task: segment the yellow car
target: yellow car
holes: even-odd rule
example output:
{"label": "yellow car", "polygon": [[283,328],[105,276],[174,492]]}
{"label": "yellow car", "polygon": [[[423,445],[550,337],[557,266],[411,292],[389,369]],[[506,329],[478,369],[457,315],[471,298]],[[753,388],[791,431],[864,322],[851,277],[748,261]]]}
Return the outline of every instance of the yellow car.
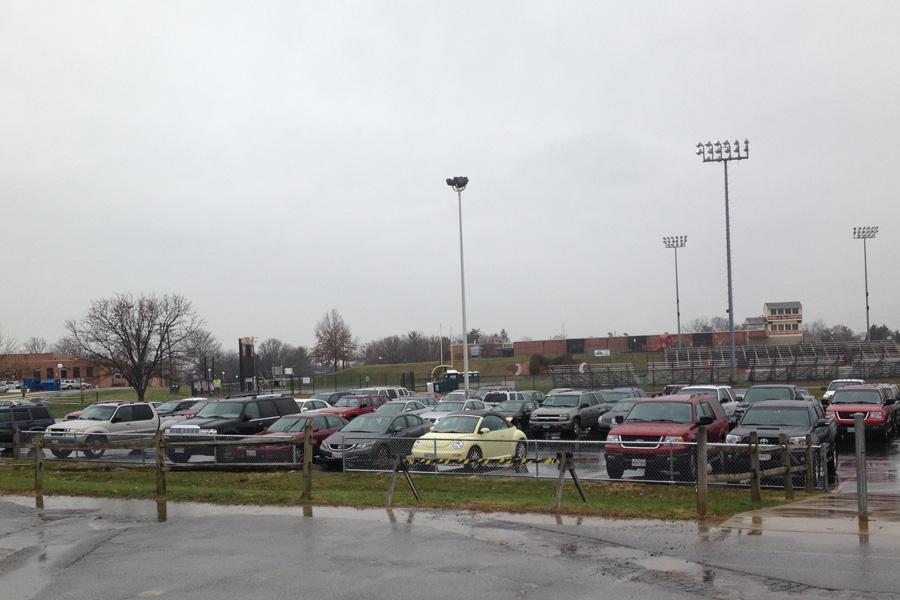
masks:
{"label": "yellow car", "polygon": [[430,459],[473,460],[490,459],[525,458],[527,451],[526,435],[501,416],[487,411],[466,411],[468,412],[450,414],[442,419],[427,433],[418,439],[413,446],[411,455],[415,458]]}

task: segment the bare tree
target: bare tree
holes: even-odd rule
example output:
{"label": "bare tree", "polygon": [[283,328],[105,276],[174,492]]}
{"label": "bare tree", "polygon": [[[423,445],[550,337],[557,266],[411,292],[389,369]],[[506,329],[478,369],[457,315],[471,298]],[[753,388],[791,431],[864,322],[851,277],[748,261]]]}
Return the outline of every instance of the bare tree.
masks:
{"label": "bare tree", "polygon": [[336,372],[339,361],[348,361],[353,356],[354,344],[350,328],[336,309],[332,309],[323,316],[315,329],[316,343],[313,350],[313,358],[323,364],[329,364]]}
{"label": "bare tree", "polygon": [[25,353],[34,354],[45,353],[49,351],[49,345],[45,338],[41,337],[30,337],[25,343],[23,347]]}
{"label": "bare tree", "polygon": [[112,297],[92,301],[87,313],[80,321],[70,320],[65,323],[69,334],[84,356],[122,374],[137,394],[139,401],[143,401],[152,376],[161,374],[165,360],[181,360],[185,353],[187,342],[203,324],[193,308],[191,302],[180,295],[143,295],[120,294]]}
{"label": "bare tree", "polygon": [[21,379],[22,374],[23,365],[19,359],[13,356],[17,353],[17,341],[13,338],[4,333],[3,329],[0,327],[0,379],[9,379],[7,378]]}
{"label": "bare tree", "polygon": [[50,350],[55,353],[71,355],[71,356],[82,357],[82,352],[80,347],[71,336],[64,336],[51,346]]}
{"label": "bare tree", "polygon": [[273,367],[293,366],[291,365],[286,365],[287,359],[291,349],[283,342],[277,338],[270,338],[263,341],[257,348],[257,355],[258,359],[256,365],[263,376],[268,375],[272,375]]}
{"label": "bare tree", "polygon": [[0,356],[16,353],[18,345],[15,339],[4,333],[2,327],[0,327]]}

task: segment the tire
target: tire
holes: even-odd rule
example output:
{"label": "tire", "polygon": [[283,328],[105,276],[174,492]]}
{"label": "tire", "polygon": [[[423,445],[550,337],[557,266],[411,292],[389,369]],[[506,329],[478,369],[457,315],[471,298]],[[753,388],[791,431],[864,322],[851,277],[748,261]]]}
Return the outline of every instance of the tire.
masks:
{"label": "tire", "polygon": [[[483,454],[479,446],[473,446],[469,451],[466,458],[471,461],[483,460]],[[468,471],[476,471],[482,469],[483,465],[477,464],[468,464],[466,466]]]}
{"label": "tire", "polygon": [[172,450],[167,450],[166,455],[170,462],[181,464],[186,463],[190,460],[191,455],[185,452],[177,453]]}
{"label": "tire", "polygon": [[580,438],[582,432],[580,419],[576,418],[573,422],[572,437],[576,440]]}
{"label": "tire", "polygon": [[833,448],[830,461],[827,464],[827,470],[829,481],[836,482],[837,476],[837,449],[836,444]]}
{"label": "tire", "polygon": [[[102,457],[105,453],[105,449],[94,449],[86,448],[81,451],[87,459],[96,459]],[[101,443],[106,442],[106,437],[102,435],[88,435],[85,441],[89,444],[92,443]]]}
{"label": "tire", "polygon": [[375,454],[376,464],[379,465],[389,465],[391,461],[390,451],[386,445],[380,445],[376,450]]}
{"label": "tire", "polygon": [[62,459],[66,458],[72,454],[72,450],[61,450],[51,449],[51,454],[57,458]]}
{"label": "tire", "polygon": [[523,441],[519,441],[516,445],[514,453],[513,458],[517,460],[524,460],[527,455],[527,444]]}
{"label": "tire", "polygon": [[622,479],[624,472],[624,468],[619,465],[614,465],[607,462],[606,467],[607,474],[610,479],[618,480]]}

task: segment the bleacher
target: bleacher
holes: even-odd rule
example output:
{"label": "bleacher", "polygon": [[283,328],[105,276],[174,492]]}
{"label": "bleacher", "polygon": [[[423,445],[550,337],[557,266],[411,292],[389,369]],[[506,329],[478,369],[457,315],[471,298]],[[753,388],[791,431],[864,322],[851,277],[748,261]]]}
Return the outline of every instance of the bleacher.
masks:
{"label": "bleacher", "polygon": [[[872,378],[900,376],[900,351],[894,341],[853,341],[849,342],[820,342],[791,345],[757,345],[737,346],[735,350],[736,368],[746,370],[748,381],[779,381],[844,377],[868,377]],[[676,383],[688,381],[723,381],[722,368],[730,368],[730,350],[727,346],[666,349],[663,362],[650,363],[648,376],[655,382]]]}
{"label": "bleacher", "polygon": [[579,365],[558,365],[547,367],[554,381],[554,387],[568,387],[584,389],[632,385],[637,385],[638,379],[632,363],[611,363],[593,364],[583,363]]}

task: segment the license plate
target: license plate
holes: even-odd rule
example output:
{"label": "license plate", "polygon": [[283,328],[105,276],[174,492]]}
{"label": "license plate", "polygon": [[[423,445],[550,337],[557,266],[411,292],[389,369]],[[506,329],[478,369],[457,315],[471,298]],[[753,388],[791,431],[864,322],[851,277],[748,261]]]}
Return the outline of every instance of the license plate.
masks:
{"label": "license plate", "polygon": [[759,460],[762,461],[769,461],[771,458],[771,454],[760,454],[759,456]]}
{"label": "license plate", "polygon": [[340,451],[335,451],[331,452],[331,457],[335,459],[341,458],[342,456],[342,452]]}
{"label": "license plate", "polygon": [[636,467],[646,467],[646,459],[632,459],[631,462],[631,466]]}
{"label": "license plate", "polygon": [[247,450],[246,452],[246,456],[251,457],[256,457],[257,455],[257,451],[255,450]]}
{"label": "license plate", "polygon": [[185,453],[185,448],[183,447],[177,447],[173,449],[175,453]]}
{"label": "license plate", "polygon": [[548,424],[543,424],[543,428],[545,429],[549,429],[550,427],[550,425]]}
{"label": "license plate", "polygon": [[855,427],[848,427],[847,430],[848,433],[854,433],[855,431]]}

